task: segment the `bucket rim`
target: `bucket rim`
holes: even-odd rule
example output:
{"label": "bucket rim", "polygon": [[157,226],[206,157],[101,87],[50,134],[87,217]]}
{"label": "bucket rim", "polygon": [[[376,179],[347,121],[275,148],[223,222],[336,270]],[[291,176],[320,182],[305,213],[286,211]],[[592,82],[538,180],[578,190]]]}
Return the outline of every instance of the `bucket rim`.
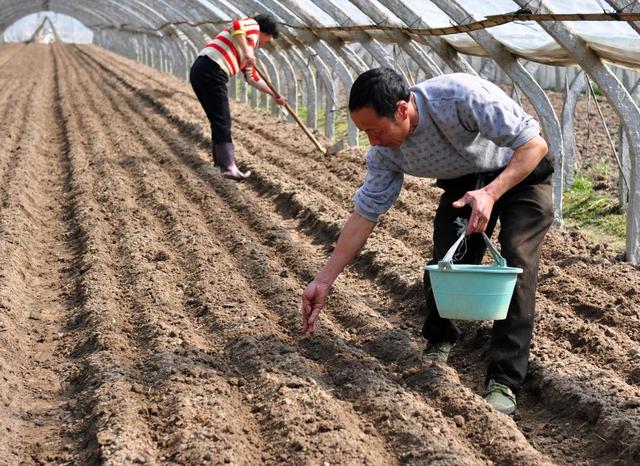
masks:
{"label": "bucket rim", "polygon": [[438,266],[438,264],[428,264],[423,267],[430,272],[455,273],[485,273],[508,274],[518,274],[523,272],[523,269],[518,267],[500,266],[496,264],[488,264],[484,265],[480,264],[451,264],[451,268],[443,269]]}

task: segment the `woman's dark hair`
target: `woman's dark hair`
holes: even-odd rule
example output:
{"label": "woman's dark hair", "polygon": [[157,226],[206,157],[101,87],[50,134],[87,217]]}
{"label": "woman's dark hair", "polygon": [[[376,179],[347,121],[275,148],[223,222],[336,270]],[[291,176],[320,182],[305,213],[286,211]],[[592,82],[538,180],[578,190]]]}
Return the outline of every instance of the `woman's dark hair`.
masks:
{"label": "woman's dark hair", "polygon": [[349,111],[352,112],[359,109],[367,107],[372,107],[378,115],[382,117],[393,118],[396,108],[396,103],[401,100],[409,101],[410,96],[410,92],[407,84],[402,76],[391,68],[384,67],[369,70],[361,74],[354,82],[350,92],[349,103]]}
{"label": "woman's dark hair", "polygon": [[253,19],[258,23],[261,32],[271,35],[275,39],[277,39],[279,35],[279,27],[274,18],[269,14],[260,14],[253,17]]}

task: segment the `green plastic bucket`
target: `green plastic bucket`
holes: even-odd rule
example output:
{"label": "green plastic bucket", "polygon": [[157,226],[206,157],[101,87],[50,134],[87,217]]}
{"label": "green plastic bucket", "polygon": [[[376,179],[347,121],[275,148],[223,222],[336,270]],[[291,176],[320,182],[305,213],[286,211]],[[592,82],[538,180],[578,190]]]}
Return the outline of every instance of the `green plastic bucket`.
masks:
{"label": "green plastic bucket", "polygon": [[465,236],[464,232],[441,261],[436,265],[428,265],[424,268],[428,270],[437,308],[440,316],[444,318],[464,320],[501,320],[506,318],[518,274],[523,272],[522,268],[508,267],[505,260],[499,253],[488,237],[482,233],[489,250],[493,256],[496,262],[490,265],[452,264],[452,258]]}

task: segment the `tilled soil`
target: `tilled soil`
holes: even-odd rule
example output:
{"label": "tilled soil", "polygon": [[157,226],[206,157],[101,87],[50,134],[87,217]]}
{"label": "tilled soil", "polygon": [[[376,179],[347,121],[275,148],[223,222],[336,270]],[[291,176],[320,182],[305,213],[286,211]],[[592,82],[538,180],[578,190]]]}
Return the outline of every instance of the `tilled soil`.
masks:
{"label": "tilled soil", "polygon": [[541,265],[537,321],[528,381],[519,397],[518,414],[513,418],[496,413],[480,397],[491,327],[475,321],[463,324],[464,338],[454,351],[448,366],[423,359],[421,268],[430,254],[433,211],[440,193],[429,180],[409,178],[397,206],[384,218],[358,259],[337,282],[315,338],[301,333],[300,300],[301,290],[326,260],[364,172],[362,150],[345,150],[331,158],[320,155],[297,128],[239,104],[233,106],[237,158],[254,173],[245,184],[225,180],[210,167],[209,138],[205,117],[187,83],[92,46],[3,45],[0,49],[0,283],[0,464],[443,464],[565,465],[636,464],[640,461],[640,267],[618,262],[608,245],[589,243],[579,234],[554,229],[548,236]]}

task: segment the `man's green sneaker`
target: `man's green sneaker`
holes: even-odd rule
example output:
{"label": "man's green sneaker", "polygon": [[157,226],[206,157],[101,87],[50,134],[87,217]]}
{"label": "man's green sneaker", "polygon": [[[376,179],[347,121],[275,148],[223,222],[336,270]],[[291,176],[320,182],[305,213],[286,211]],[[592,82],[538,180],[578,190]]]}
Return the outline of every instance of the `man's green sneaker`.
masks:
{"label": "man's green sneaker", "polygon": [[512,390],[506,385],[499,383],[492,379],[490,379],[484,394],[484,399],[497,411],[504,414],[511,415],[515,413],[516,409],[516,397]]}
{"label": "man's green sneaker", "polygon": [[434,360],[446,363],[448,359],[449,354],[451,350],[455,345],[455,343],[447,342],[436,342],[438,343],[433,343],[428,346],[427,347],[424,352],[425,356]]}

